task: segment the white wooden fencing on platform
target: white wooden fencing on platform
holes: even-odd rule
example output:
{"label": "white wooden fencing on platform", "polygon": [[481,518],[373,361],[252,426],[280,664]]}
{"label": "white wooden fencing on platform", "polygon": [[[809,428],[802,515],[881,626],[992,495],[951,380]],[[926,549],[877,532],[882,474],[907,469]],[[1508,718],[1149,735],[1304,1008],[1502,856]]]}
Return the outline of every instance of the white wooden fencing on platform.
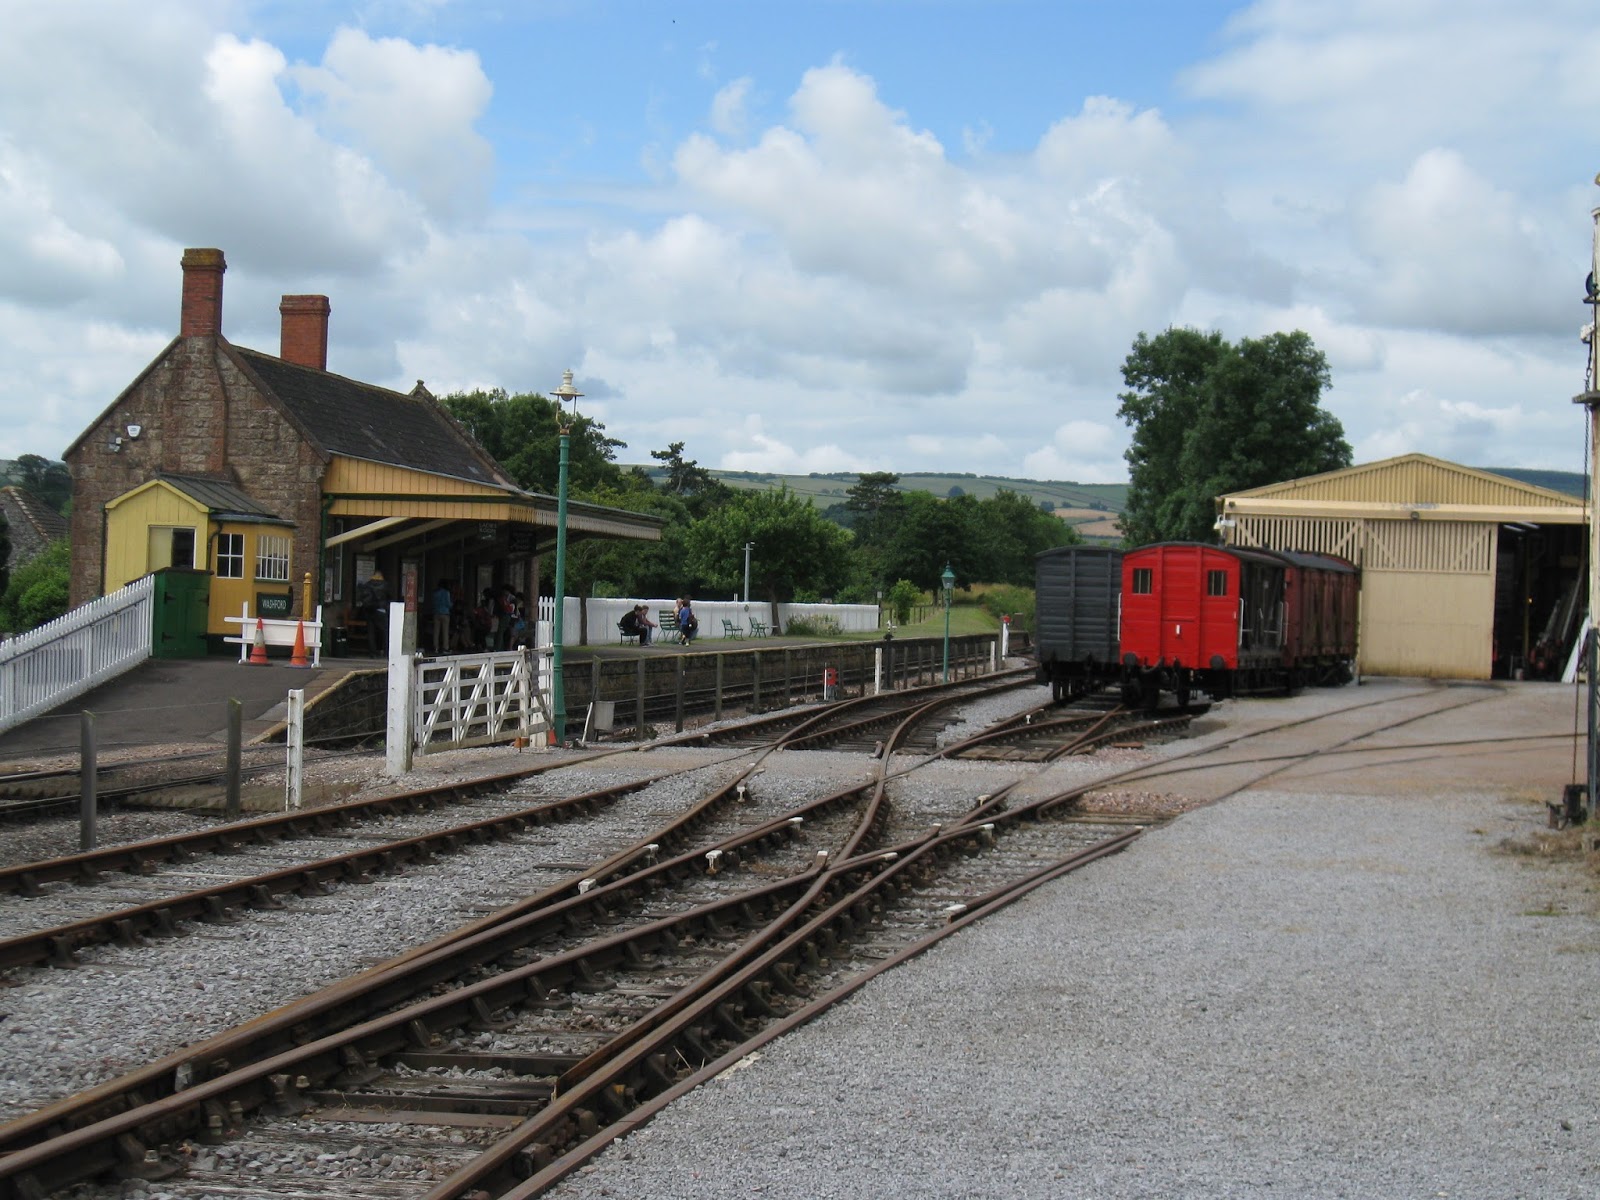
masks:
{"label": "white wooden fencing on platform", "polygon": [[545,746],[549,724],[542,692],[548,691],[549,651],[511,651],[415,660],[412,685],[414,746],[421,753],[527,738],[532,745]]}
{"label": "white wooden fencing on platform", "polygon": [[145,576],[116,591],[87,603],[42,626],[0,644],[0,731],[7,730],[120,674],[148,658],[153,650],[153,612],[154,576]]}
{"label": "white wooden fencing on platform", "polygon": [[227,635],[222,639],[226,644],[240,644],[240,663],[247,662],[254,643],[257,626],[259,621],[265,646],[292,648],[303,625],[304,647],[311,656],[311,665],[319,668],[322,636],[322,606],[316,606],[314,621],[307,621],[251,616],[248,601],[242,604],[242,615],[238,617],[228,616],[222,618],[225,622],[242,626],[240,636]]}

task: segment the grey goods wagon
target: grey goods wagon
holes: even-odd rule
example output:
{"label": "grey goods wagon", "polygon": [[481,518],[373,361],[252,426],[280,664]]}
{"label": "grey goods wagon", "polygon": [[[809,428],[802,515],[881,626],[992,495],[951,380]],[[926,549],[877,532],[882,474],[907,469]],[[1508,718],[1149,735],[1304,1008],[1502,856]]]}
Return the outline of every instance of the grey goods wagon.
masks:
{"label": "grey goods wagon", "polygon": [[1123,551],[1116,548],[1096,546],[1068,546],[1044,551],[1036,556],[1036,601],[1035,634],[1039,683],[1049,683],[1056,703],[1094,692],[1117,680],[1119,668],[1119,610]]}

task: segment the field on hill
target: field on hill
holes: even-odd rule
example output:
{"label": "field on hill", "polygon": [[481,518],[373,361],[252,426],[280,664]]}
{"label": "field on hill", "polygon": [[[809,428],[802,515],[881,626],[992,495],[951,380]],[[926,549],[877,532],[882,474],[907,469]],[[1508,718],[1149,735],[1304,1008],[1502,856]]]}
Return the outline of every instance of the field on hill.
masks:
{"label": "field on hill", "polygon": [[[1083,484],[1067,481],[1044,481],[954,473],[901,473],[898,488],[902,491],[927,491],[943,499],[964,494],[986,500],[1002,489],[1025,496],[1036,504],[1054,509],[1088,510],[1097,514],[1116,516],[1126,503],[1127,484]],[[762,489],[786,485],[795,494],[805,497],[820,509],[846,501],[848,490],[857,483],[859,476],[852,472],[800,475],[712,470],[708,473],[730,487]],[[656,464],[640,468],[658,482],[666,477],[666,470]]]}

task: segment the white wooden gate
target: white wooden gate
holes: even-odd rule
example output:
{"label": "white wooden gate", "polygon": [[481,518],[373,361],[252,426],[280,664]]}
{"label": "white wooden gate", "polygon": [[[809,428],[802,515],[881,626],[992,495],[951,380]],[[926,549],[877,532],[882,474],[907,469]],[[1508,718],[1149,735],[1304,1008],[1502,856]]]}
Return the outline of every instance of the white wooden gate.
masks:
{"label": "white wooden gate", "polygon": [[415,664],[413,728],[416,751],[425,753],[527,738],[532,745],[544,747],[550,726],[540,683],[549,672],[549,652],[524,650],[420,660]]}

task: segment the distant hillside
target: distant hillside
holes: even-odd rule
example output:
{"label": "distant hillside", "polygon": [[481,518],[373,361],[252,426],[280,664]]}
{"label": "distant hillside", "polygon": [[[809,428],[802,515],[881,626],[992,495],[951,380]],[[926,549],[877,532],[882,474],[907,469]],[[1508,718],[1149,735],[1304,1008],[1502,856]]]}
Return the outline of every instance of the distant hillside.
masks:
{"label": "distant hillside", "polygon": [[1586,495],[1585,477],[1578,472],[1538,469],[1480,467],[1475,469],[1580,498]]}
{"label": "distant hillside", "polygon": [[[1072,482],[1044,481],[954,473],[901,473],[898,488],[902,491],[926,491],[941,497],[965,494],[984,500],[1003,489],[1025,496],[1037,504],[1047,503],[1053,508],[1080,510],[1114,514],[1121,513],[1126,501],[1128,484],[1083,484]],[[845,501],[848,490],[858,482],[859,476],[852,472],[800,475],[712,470],[708,473],[730,487],[762,489],[785,485],[796,494],[807,497],[819,509]],[[640,467],[657,483],[664,479],[667,472],[658,463]]]}

